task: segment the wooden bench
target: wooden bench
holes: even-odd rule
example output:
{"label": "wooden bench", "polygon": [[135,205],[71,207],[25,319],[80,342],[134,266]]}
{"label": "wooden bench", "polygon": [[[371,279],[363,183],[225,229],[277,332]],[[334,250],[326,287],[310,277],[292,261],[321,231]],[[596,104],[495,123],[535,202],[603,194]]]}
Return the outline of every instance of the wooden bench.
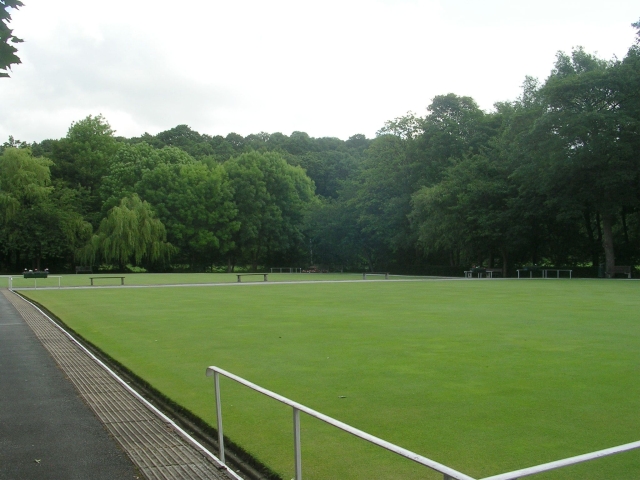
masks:
{"label": "wooden bench", "polygon": [[92,287],[94,284],[94,280],[99,279],[120,279],[121,281],[121,285],[124,285],[124,281],[125,277],[123,276],[101,276],[97,277],[89,277]]}
{"label": "wooden bench", "polygon": [[366,280],[366,276],[369,275],[373,275],[380,276],[384,275],[385,279],[389,279],[389,272],[363,272],[363,280]]}
{"label": "wooden bench", "polygon": [[92,267],[90,266],[76,266],[75,269],[76,274],[81,273],[93,273],[92,271]]}
{"label": "wooden bench", "polygon": [[248,276],[261,275],[264,277],[264,281],[267,282],[268,280],[268,274],[266,273],[249,273],[245,274],[236,274],[237,276],[237,282],[240,283],[241,283],[241,277],[244,276]]}
{"label": "wooden bench", "polygon": [[626,274],[629,279],[631,278],[631,266],[614,266],[612,271],[606,272],[606,274],[607,278],[611,278],[615,276],[617,274]]}

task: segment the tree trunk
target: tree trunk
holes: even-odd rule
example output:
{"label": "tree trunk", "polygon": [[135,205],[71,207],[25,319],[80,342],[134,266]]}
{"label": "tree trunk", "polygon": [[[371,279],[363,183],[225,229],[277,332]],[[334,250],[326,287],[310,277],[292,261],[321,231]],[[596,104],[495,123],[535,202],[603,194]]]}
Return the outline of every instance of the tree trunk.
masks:
{"label": "tree trunk", "polygon": [[595,233],[592,225],[590,209],[586,208],[583,212],[583,215],[587,232],[590,248],[593,267],[594,269],[599,266],[600,252],[599,246],[596,238],[595,237]]}
{"label": "tree trunk", "polygon": [[628,229],[626,219],[626,211],[625,207],[622,208],[621,217],[623,229],[623,233],[625,245],[628,245],[629,243]]}
{"label": "tree trunk", "polygon": [[503,248],[502,250],[501,248],[502,262],[502,272],[503,278],[507,278],[508,264],[508,259],[507,250]]}
{"label": "tree trunk", "polygon": [[603,236],[602,228],[602,224],[600,214],[599,212],[596,212],[596,220],[597,234],[598,244],[602,245],[603,241],[602,235]]}
{"label": "tree trunk", "polygon": [[603,245],[605,253],[605,261],[607,276],[614,276],[615,258],[612,227],[613,221],[613,216],[610,214],[606,214],[602,216],[603,236]]}

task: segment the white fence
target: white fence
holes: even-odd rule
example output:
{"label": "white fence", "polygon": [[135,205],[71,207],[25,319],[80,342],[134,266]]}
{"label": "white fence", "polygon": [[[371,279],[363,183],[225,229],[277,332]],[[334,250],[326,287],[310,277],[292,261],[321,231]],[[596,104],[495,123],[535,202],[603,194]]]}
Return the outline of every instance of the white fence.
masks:
{"label": "white fence", "polygon": [[271,267],[271,272],[269,273],[300,273],[302,272],[302,268],[294,267]]}
{"label": "white fence", "polygon": [[[206,371],[206,376],[214,376],[214,381],[219,449],[219,459],[225,464],[221,398],[219,380],[219,376],[222,375],[271,398],[292,407],[293,415],[293,429],[295,480],[302,480],[302,469],[300,423],[300,411],[307,414],[355,436],[386,449],[396,454],[432,469],[443,474],[443,480],[514,480],[544,472],[640,448],[640,441],[569,458],[479,479],[474,478],[444,465],[357,429],[296,402],[263,388],[229,372],[214,366],[209,366]],[[640,478],[640,471],[631,476]]]}

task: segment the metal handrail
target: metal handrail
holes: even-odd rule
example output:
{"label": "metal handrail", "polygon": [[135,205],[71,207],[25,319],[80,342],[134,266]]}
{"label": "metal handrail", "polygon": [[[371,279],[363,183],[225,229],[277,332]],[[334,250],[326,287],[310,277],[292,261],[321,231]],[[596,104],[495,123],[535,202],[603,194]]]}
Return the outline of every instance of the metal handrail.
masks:
{"label": "metal handrail", "polygon": [[[16,278],[25,278],[22,276],[8,276],[9,280],[8,281],[8,288],[11,292],[12,291],[14,290],[13,285],[13,279]],[[58,288],[61,288],[61,276],[49,275],[45,278],[58,278]],[[33,278],[34,280],[34,288],[37,289],[37,278]]]}
{"label": "metal handrail", "polygon": [[324,422],[362,439],[386,449],[401,456],[439,472],[444,475],[444,480],[475,480],[474,478],[427,458],[362,431],[312,409],[250,382],[240,377],[215,366],[209,366],[206,371],[206,376],[214,376],[219,447],[220,451],[219,458],[223,463],[225,462],[219,380],[219,375],[222,375],[293,408],[294,434],[294,450],[295,480],[302,480],[301,470],[300,429],[299,413],[303,412]]}
{"label": "metal handrail", "polygon": [[[299,412],[303,412],[362,439],[443,474],[445,480],[476,480],[476,479],[437,462],[410,451],[362,431],[257,385],[229,372],[214,366],[209,366],[206,371],[206,376],[214,376],[219,447],[219,459],[225,464],[219,378],[220,374],[293,408],[294,450],[295,480],[302,480],[301,470],[300,429]],[[521,478],[580,463],[640,448],[640,440],[622,445],[518,470],[482,478],[477,480],[517,480]]]}
{"label": "metal handrail", "polygon": [[572,465],[628,451],[640,448],[640,441],[638,441],[618,446],[560,460],[518,470],[484,478],[480,480],[517,480],[522,477],[529,476]]}

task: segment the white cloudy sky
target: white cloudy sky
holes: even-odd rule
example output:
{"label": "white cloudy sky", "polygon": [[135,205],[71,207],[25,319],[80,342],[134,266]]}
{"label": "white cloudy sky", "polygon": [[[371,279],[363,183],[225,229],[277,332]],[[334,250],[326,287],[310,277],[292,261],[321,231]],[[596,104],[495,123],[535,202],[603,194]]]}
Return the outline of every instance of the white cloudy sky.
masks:
{"label": "white cloudy sky", "polygon": [[0,143],[10,136],[30,142],[63,137],[72,122],[101,112],[120,136],[132,137],[147,132],[154,134],[183,123],[200,132],[215,135],[307,131],[312,137],[333,136],[345,139],[358,132],[372,137],[384,122],[412,111],[422,115],[434,96],[451,92],[473,97],[483,109],[490,110],[495,102],[515,99],[526,74],[545,79],[553,66],[556,52],[580,45],[604,58],[623,57],[636,36],[630,24],[640,18],[638,0],[447,0],[305,0],[181,0],[24,0],[25,6],[13,13],[13,33],[26,41],[18,47],[23,63],[13,68],[12,79],[0,79]]}

